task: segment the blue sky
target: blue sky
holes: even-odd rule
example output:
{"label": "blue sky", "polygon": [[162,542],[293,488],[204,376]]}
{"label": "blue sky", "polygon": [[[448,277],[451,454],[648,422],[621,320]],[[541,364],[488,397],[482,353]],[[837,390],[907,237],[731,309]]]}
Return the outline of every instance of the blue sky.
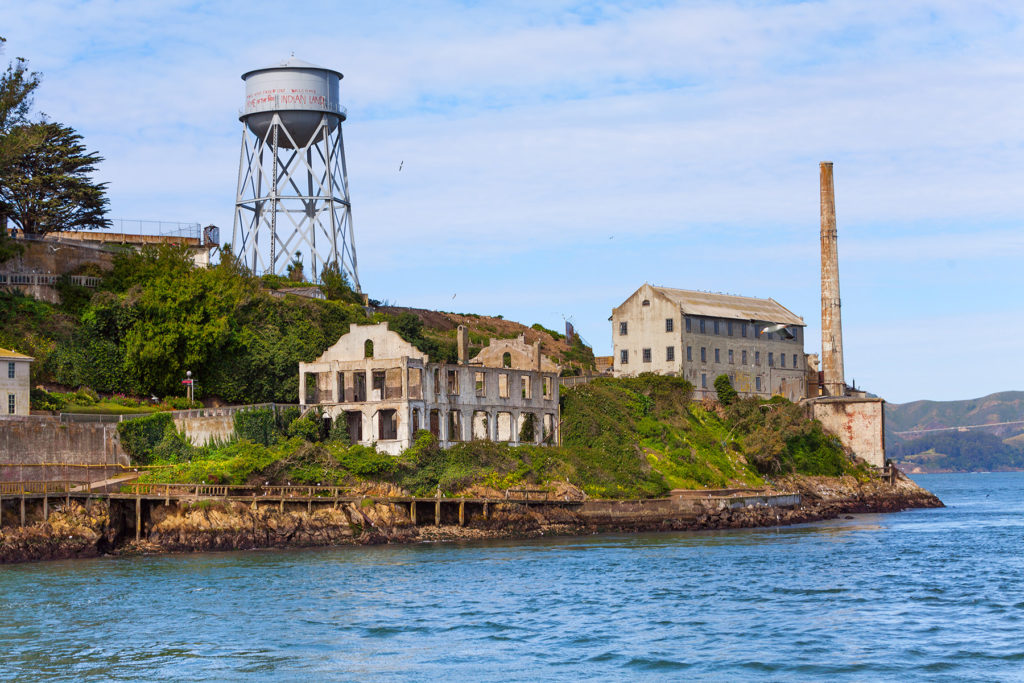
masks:
{"label": "blue sky", "polygon": [[51,118],[74,126],[106,160],[99,168],[116,218],[215,223],[230,235],[240,141],[241,73],[290,55],[344,72],[345,136],[361,281],[372,297],[403,305],[494,314],[560,329],[568,316],[600,355],[610,353],[609,311],[643,283],[774,298],[807,320],[807,351],[819,348],[818,161],[834,161],[847,377],[893,402],[966,398],[1024,387],[1024,115],[1024,6],[1013,2],[557,2],[170,2],[11,2],[0,5],[0,34],[8,38],[4,59],[23,56],[45,77],[35,104]]}

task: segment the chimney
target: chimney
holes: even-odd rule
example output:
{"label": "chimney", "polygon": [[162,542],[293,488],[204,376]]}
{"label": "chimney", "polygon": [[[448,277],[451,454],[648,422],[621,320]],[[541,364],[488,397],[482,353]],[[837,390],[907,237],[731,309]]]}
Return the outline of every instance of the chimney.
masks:
{"label": "chimney", "polygon": [[821,241],[821,291],[822,311],[821,315],[822,355],[821,359],[825,394],[831,396],[844,396],[845,389],[838,262],[837,241],[832,162],[820,162]]}
{"label": "chimney", "polygon": [[457,329],[457,344],[458,362],[460,365],[464,365],[468,364],[468,333],[467,328],[463,325],[459,325]]}

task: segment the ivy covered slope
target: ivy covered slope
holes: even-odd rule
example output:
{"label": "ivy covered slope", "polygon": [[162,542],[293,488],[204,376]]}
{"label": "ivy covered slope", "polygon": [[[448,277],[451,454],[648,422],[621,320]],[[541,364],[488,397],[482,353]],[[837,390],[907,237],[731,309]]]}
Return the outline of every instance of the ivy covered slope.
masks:
{"label": "ivy covered slope", "polygon": [[311,414],[299,419],[295,409],[276,414],[267,408],[238,414],[235,441],[194,449],[175,431],[168,415],[121,422],[122,441],[137,462],[152,466],[142,480],[155,482],[270,483],[357,485],[366,482],[394,484],[420,495],[433,495],[439,487],[446,495],[457,495],[478,486],[500,489],[516,486],[556,486],[568,482],[595,498],[626,498],[659,496],[671,489],[763,485],[764,477],[791,472],[815,475],[838,475],[858,472],[834,438],[825,434],[818,423],[805,419],[803,409],[784,400],[739,399],[728,406],[690,401],[691,387],[685,380],[651,375],[632,379],[601,379],[562,393],[563,445],[559,447],[519,446],[473,440],[442,451],[429,433],[420,431],[414,446],[396,458],[364,446],[348,446],[343,432],[331,432]]}

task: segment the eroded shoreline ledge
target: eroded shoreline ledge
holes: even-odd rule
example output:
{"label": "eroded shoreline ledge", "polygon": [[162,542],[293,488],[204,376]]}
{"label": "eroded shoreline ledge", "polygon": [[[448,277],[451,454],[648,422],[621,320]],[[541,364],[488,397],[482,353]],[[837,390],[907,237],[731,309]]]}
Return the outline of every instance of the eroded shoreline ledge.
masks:
{"label": "eroded shoreline ledge", "polygon": [[615,532],[710,530],[782,526],[831,519],[847,514],[893,512],[914,508],[943,507],[942,501],[900,473],[893,482],[877,479],[859,481],[852,476],[828,477],[788,476],[775,481],[769,489],[713,495],[705,491],[676,492],[669,498],[627,501],[589,500],[562,505],[526,506],[514,503],[493,505],[489,515],[459,524],[414,524],[407,510],[399,505],[375,501],[371,494],[360,502],[332,507],[293,509],[210,499],[189,503],[152,506],[145,530],[136,541],[129,516],[109,499],[99,498],[86,502],[55,503],[46,521],[39,520],[22,527],[5,525],[0,532],[0,564],[116,555],[243,550],[263,548],[293,548],[518,538]]}

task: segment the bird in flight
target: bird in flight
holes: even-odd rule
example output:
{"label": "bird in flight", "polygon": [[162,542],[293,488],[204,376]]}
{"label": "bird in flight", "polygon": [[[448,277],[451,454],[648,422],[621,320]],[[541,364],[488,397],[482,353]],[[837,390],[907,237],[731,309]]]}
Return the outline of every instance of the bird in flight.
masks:
{"label": "bird in flight", "polygon": [[400,173],[404,164],[404,160],[403,159],[400,163],[400,165],[398,170]]}

